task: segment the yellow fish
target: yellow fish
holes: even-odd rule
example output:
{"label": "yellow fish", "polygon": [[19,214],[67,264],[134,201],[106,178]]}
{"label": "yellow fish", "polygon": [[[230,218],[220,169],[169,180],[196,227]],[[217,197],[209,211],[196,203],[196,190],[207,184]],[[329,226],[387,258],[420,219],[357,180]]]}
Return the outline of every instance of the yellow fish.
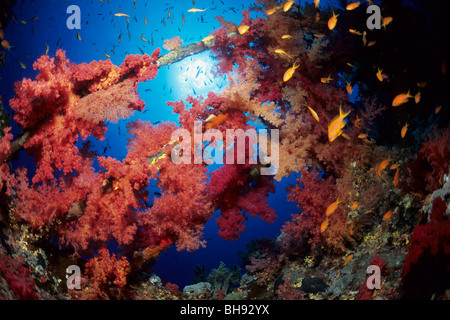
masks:
{"label": "yellow fish", "polygon": [[77,38],[79,41],[83,41],[82,40],[81,36],[79,32],[77,32]]}
{"label": "yellow fish", "polygon": [[409,91],[406,93],[400,94],[395,97],[392,103],[392,106],[397,107],[405,103],[410,99],[408,98],[412,98],[411,94],[410,96],[410,91]]}
{"label": "yellow fish", "polygon": [[328,26],[329,30],[333,30],[336,26],[337,22],[338,19],[336,18],[340,15],[336,15],[333,10],[333,16],[329,19],[328,24]]}
{"label": "yellow fish", "polygon": [[326,215],[327,217],[331,215],[333,213],[334,213],[340,203],[342,203],[343,202],[339,200],[339,197],[336,201],[329,205],[326,211]]}
{"label": "yellow fish", "polygon": [[316,120],[318,122],[320,122],[320,120],[317,114],[310,106],[306,105],[305,105],[309,110],[313,116]]}
{"label": "yellow fish", "polygon": [[208,36],[203,39],[202,38],[202,42],[206,42],[214,39],[214,36],[212,35],[210,35]]}
{"label": "yellow fish", "polygon": [[284,50],[280,49],[277,49],[273,52],[280,54],[285,55],[290,58],[293,59],[293,57],[287,54]]}
{"label": "yellow fish", "polygon": [[353,2],[355,3],[351,3],[346,6],[346,10],[350,11],[355,9],[359,7],[361,3],[359,2]]}
{"label": "yellow fish", "polygon": [[238,28],[239,34],[243,35],[244,34],[248,31],[250,27],[245,25],[243,25]]}
{"label": "yellow fish", "polygon": [[296,1],[291,1],[293,0],[286,2],[283,8],[284,12],[285,12],[289,11],[292,6],[295,2]]}
{"label": "yellow fish", "polygon": [[298,64],[297,66],[295,62],[293,66],[294,67],[289,68],[285,73],[283,77],[283,81],[286,82],[290,79],[291,79],[295,71],[299,66]]}
{"label": "yellow fish", "polygon": [[26,69],[26,68],[25,64],[21,61],[19,59],[20,66],[21,64],[22,69]]}
{"label": "yellow fish", "polygon": [[284,35],[283,34],[282,39],[290,39],[293,37],[289,35]]}
{"label": "yellow fish", "polygon": [[115,16],[120,17],[129,17],[129,15],[127,14],[121,13],[118,13],[114,14]]}
{"label": "yellow fish", "polygon": [[348,113],[343,113],[342,110],[342,106],[340,106],[339,111],[339,115],[332,119],[328,127],[328,137],[330,142],[332,142],[338,137],[342,134],[344,128],[347,122],[345,119],[350,113],[351,111],[346,112]]}
{"label": "yellow fish", "polygon": [[194,13],[198,12],[202,12],[206,11],[206,9],[202,9],[192,8],[193,9],[189,9],[188,12]]}

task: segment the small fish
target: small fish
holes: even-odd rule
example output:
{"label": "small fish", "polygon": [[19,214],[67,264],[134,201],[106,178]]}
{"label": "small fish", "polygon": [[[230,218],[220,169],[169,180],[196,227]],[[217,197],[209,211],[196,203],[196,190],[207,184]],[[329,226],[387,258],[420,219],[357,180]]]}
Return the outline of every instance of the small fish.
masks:
{"label": "small fish", "polygon": [[111,59],[111,56],[105,52],[104,54],[107,58]]}
{"label": "small fish", "polygon": [[313,110],[310,106],[306,105],[305,105],[309,110],[317,122],[320,122],[320,120],[315,110]]}
{"label": "small fish", "polygon": [[340,106],[339,111],[339,115],[332,119],[328,127],[328,137],[330,142],[332,142],[343,133],[343,129],[345,126],[347,122],[345,119],[350,113],[351,111],[346,112],[348,113],[343,113],[342,108],[342,106]]}
{"label": "small fish", "polygon": [[356,66],[350,63],[347,63],[348,66],[352,68],[356,68]]}
{"label": "small fish", "polygon": [[345,266],[352,260],[353,256],[353,254],[351,254],[347,256],[344,262],[344,266]]}
{"label": "small fish", "polygon": [[314,0],[315,8],[318,8],[320,3],[320,0]]}
{"label": "small fish", "polygon": [[362,33],[358,31],[353,29],[349,29],[349,32],[355,35],[362,35]]}
{"label": "small fish", "polygon": [[49,47],[48,42],[47,40],[46,47],[45,55],[48,55],[49,51]]}
{"label": "small fish", "polygon": [[382,73],[383,69],[382,71],[379,67],[378,70],[376,74],[377,77],[380,82],[383,82],[384,78],[383,79]]}
{"label": "small fish", "polygon": [[193,13],[199,12],[203,12],[207,10],[206,9],[202,9],[192,8],[193,9],[189,9],[188,12]]}
{"label": "small fish", "polygon": [[442,107],[443,106],[437,106],[435,109],[435,114],[437,114],[441,111]]}
{"label": "small fish", "polygon": [[290,10],[292,6],[295,2],[296,1],[291,1],[293,0],[286,2],[283,8],[283,11],[286,12]]}
{"label": "small fish", "polygon": [[147,26],[148,26],[148,22],[145,16],[144,17],[144,22],[146,25]]}
{"label": "small fish", "polygon": [[339,197],[336,201],[329,205],[327,209],[326,210],[326,215],[327,217],[331,215],[333,213],[334,213],[340,203],[342,203],[343,202],[339,200]]}
{"label": "small fish", "polygon": [[79,41],[83,41],[82,40],[81,36],[79,32],[77,32],[77,38]]}
{"label": "small fish", "polygon": [[367,44],[367,33],[365,30],[363,33],[362,42],[363,40],[363,45],[366,46]]}
{"label": "small fish", "polygon": [[390,168],[390,170],[395,170],[399,168],[401,166],[398,164],[392,164]]}
{"label": "small fish", "polygon": [[360,139],[366,139],[368,136],[368,134],[359,134],[358,137]]}
{"label": "small fish", "polygon": [[12,47],[7,40],[3,39],[1,43],[2,47],[8,50],[10,50]]}
{"label": "small fish", "polygon": [[352,223],[349,229],[350,236],[351,235],[355,234],[354,233],[354,226]]}
{"label": "small fish", "polygon": [[184,26],[185,22],[185,17],[183,12],[182,15],[182,24],[181,22],[182,26]]}
{"label": "small fish", "polygon": [[377,169],[377,173],[381,178],[381,174],[384,169],[388,166],[390,162],[390,158],[383,160],[379,165]]}
{"label": "small fish", "polygon": [[407,132],[408,127],[408,123],[407,123],[402,127],[401,132],[401,137],[404,138]]}
{"label": "small fish", "polygon": [[355,203],[354,201],[351,207],[351,210],[357,210],[359,206],[358,202],[355,201]]}
{"label": "small fish", "polygon": [[386,26],[390,24],[393,20],[393,18],[391,17],[386,17],[384,18],[383,19],[382,26],[386,31]]}
{"label": "small fish", "polygon": [[418,104],[420,102],[421,98],[421,92],[419,91],[414,97],[415,103]]}
{"label": "small fish", "polygon": [[294,63],[293,67],[289,68],[285,73],[283,77],[283,81],[286,82],[291,79],[295,71],[295,70],[300,66],[295,63]]}
{"label": "small fish", "polygon": [[26,68],[25,64],[21,61],[19,60],[20,65],[22,69],[26,69]]}
{"label": "small fish", "polygon": [[317,38],[322,38],[326,35],[322,34],[314,33],[313,36]]}
{"label": "small fish", "polygon": [[328,24],[328,26],[329,30],[333,30],[336,26],[338,19],[337,19],[339,15],[336,15],[333,10],[333,16],[329,19]]}
{"label": "small fish", "polygon": [[392,106],[397,107],[405,103],[410,99],[408,98],[412,98],[411,94],[410,96],[410,91],[406,92],[408,93],[403,93],[396,96],[393,101],[392,104]]}
{"label": "small fish", "polygon": [[382,220],[385,221],[391,218],[393,213],[390,209],[383,217]]}
{"label": "small fish", "polygon": [[398,184],[399,180],[399,169],[397,169],[394,177],[394,187],[396,188]]}
{"label": "small fish", "polygon": [[359,2],[353,2],[355,3],[351,3],[346,6],[346,10],[349,11],[354,10],[359,7],[361,3]]}
{"label": "small fish", "polygon": [[129,17],[129,15],[124,13],[117,13],[113,15],[116,15],[114,16],[121,17]]}
{"label": "small fish", "polygon": [[285,34],[287,35],[284,35],[280,38],[285,39],[291,39],[292,37],[292,36]]}
{"label": "small fish", "polygon": [[349,95],[352,95],[353,91],[353,89],[350,83],[348,81],[347,84],[346,89]]}
{"label": "small fish", "polygon": [[425,88],[425,87],[427,84],[427,82],[419,82],[418,81],[417,86],[421,88]]}
{"label": "small fish", "polygon": [[141,40],[145,41],[143,42],[148,42],[148,40],[143,37],[143,34],[141,34]]}
{"label": "small fish", "polygon": [[245,25],[243,25],[238,28],[239,34],[243,35],[244,34],[248,31],[250,27]]}
{"label": "small fish", "polygon": [[275,13],[280,7],[276,7],[271,9],[270,9],[266,11],[266,14],[269,16]]}
{"label": "small fish", "polygon": [[376,44],[376,41],[370,41],[367,45],[367,47],[370,47]]}
{"label": "small fish", "polygon": [[210,129],[215,128],[224,122],[229,118],[229,114],[227,113],[223,114],[220,114],[217,116],[213,118],[207,123],[206,122],[205,128],[206,130]]}
{"label": "small fish", "polygon": [[331,83],[329,82],[333,80],[331,77],[331,75],[330,75],[326,78],[321,78],[321,82],[325,84]]}
{"label": "small fish", "polygon": [[293,57],[286,53],[284,50],[280,49],[277,49],[273,52],[283,55],[285,55],[291,59],[293,59]]}
{"label": "small fish", "polygon": [[325,231],[327,228],[329,224],[329,220],[327,217],[322,223],[320,227],[320,231],[321,233]]}
{"label": "small fish", "polygon": [[207,42],[214,39],[214,36],[212,35],[210,35],[202,39],[202,42]]}

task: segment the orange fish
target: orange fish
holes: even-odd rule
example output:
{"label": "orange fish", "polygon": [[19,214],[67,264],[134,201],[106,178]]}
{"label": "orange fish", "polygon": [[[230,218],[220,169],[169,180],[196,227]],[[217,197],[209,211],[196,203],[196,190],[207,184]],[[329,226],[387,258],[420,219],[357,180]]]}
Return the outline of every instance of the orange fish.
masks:
{"label": "orange fish", "polygon": [[348,81],[347,84],[346,89],[349,95],[352,95],[353,91],[353,89],[350,83]]}
{"label": "orange fish", "polygon": [[398,164],[393,164],[392,166],[391,164],[390,170],[395,170],[399,168],[401,166]]}
{"label": "orange fish", "polygon": [[295,71],[299,66],[298,64],[297,66],[295,62],[293,66],[294,67],[289,68],[285,73],[283,77],[283,81],[286,82],[291,79]]}
{"label": "orange fish", "polygon": [[346,112],[348,113],[343,113],[342,110],[342,106],[340,106],[339,111],[339,115],[334,118],[333,118],[328,127],[328,133],[329,141],[332,142],[338,137],[342,134],[344,128],[347,122],[345,119],[350,113],[351,111]]}
{"label": "orange fish", "polygon": [[329,220],[327,217],[322,223],[320,227],[320,231],[321,233],[325,231],[327,228],[329,224]]}
{"label": "orange fish", "polygon": [[359,205],[358,202],[355,201],[355,203],[354,201],[351,207],[351,210],[355,210],[358,209]]}
{"label": "orange fish", "polygon": [[313,116],[316,120],[318,122],[320,122],[320,120],[317,114],[310,106],[306,105],[305,105],[309,110]]}
{"label": "orange fish", "polygon": [[327,217],[333,213],[334,213],[334,212],[337,208],[340,203],[341,203],[343,202],[339,200],[339,197],[336,201],[329,205],[326,211],[326,215]]}
{"label": "orange fish", "polygon": [[386,26],[390,24],[393,20],[393,18],[391,17],[386,17],[384,18],[383,19],[382,26],[386,31]]}
{"label": "orange fish", "polygon": [[3,29],[0,29],[0,40],[3,40],[4,38],[4,33]]}
{"label": "orange fish", "polygon": [[368,134],[359,134],[358,137],[360,139],[366,139],[368,136]]}
{"label": "orange fish", "polygon": [[244,34],[248,31],[250,27],[245,25],[243,25],[238,28],[239,34],[243,35]]}
{"label": "orange fish", "polygon": [[2,47],[3,47],[8,50],[12,49],[11,48],[11,47],[8,41],[6,40],[2,40],[1,43]]}
{"label": "orange fish", "polygon": [[266,14],[270,16],[270,15],[274,14],[277,10],[281,8],[281,6],[277,6],[277,7],[270,9],[266,11]]}
{"label": "orange fish", "polygon": [[393,101],[392,104],[392,106],[397,107],[405,103],[410,99],[408,98],[412,98],[411,94],[410,96],[410,91],[406,92],[408,93],[403,93],[396,96]]}
{"label": "orange fish", "polygon": [[390,209],[383,217],[382,219],[383,221],[387,220],[391,218],[393,213]]}
{"label": "orange fish", "polygon": [[289,11],[292,6],[295,2],[296,1],[291,1],[293,0],[286,2],[283,8],[284,13],[285,12]]}
{"label": "orange fish", "polygon": [[337,22],[338,19],[336,18],[340,15],[336,15],[333,10],[333,16],[329,19],[328,24],[328,26],[329,30],[333,30],[336,26]]}
{"label": "orange fish", "polygon": [[382,74],[382,70],[379,68],[378,67],[378,71],[376,75],[379,81],[382,82],[383,82],[384,79]]}
{"label": "orange fish", "polygon": [[420,102],[421,98],[421,92],[419,91],[414,97],[416,105],[417,104]]}
{"label": "orange fish", "polygon": [[320,3],[320,0],[314,0],[315,7],[318,8]]}
{"label": "orange fish", "polygon": [[220,114],[217,116],[211,119],[207,122],[205,126],[206,130],[218,127],[218,126],[224,122],[229,118],[229,114],[227,113],[223,114]]}
{"label": "orange fish", "polygon": [[390,161],[390,158],[383,160],[379,165],[377,169],[377,172],[378,176],[381,176],[381,172],[387,167]]}
{"label": "orange fish", "polygon": [[280,49],[276,49],[275,51],[274,49],[274,52],[279,54],[284,55],[290,58],[291,59],[293,59],[293,57],[286,53],[284,50]]}
{"label": "orange fish", "polygon": [[397,187],[399,180],[399,169],[397,169],[394,177],[394,187]]}
{"label": "orange fish", "polygon": [[354,233],[354,226],[352,223],[349,229],[350,236],[351,235],[355,234]]}
{"label": "orange fish", "polygon": [[359,2],[353,2],[355,3],[350,3],[350,4],[346,6],[346,10],[350,11],[355,9],[359,7],[361,3]]}
{"label": "orange fish", "polygon": [[367,42],[367,33],[365,30],[363,33],[362,42],[363,40],[363,45],[366,46]]}
{"label": "orange fish", "polygon": [[349,29],[349,32],[355,35],[362,35],[361,32],[358,31],[353,29]]}
{"label": "orange fish", "polygon": [[120,17],[129,17],[129,15],[127,14],[121,13],[118,13],[114,14],[115,16]]}
{"label": "orange fish", "polygon": [[351,255],[347,256],[344,262],[344,266],[345,266],[352,260],[353,256],[353,254],[349,254]]}
{"label": "orange fish", "polygon": [[330,75],[326,78],[321,78],[321,82],[325,84],[327,84],[331,81],[333,80]]}
{"label": "orange fish", "polygon": [[408,127],[408,123],[407,123],[402,127],[401,132],[401,137],[404,138],[406,134]]}
{"label": "orange fish", "polygon": [[439,106],[435,108],[435,114],[438,114],[441,110],[442,106]]}

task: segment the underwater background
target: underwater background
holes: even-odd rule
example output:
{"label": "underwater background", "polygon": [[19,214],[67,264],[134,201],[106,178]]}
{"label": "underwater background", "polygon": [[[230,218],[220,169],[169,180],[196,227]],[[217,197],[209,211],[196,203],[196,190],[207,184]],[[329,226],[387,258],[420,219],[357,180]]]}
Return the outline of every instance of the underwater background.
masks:
{"label": "underwater background", "polygon": [[[450,54],[445,6],[441,1],[233,1],[227,0],[167,1],[139,0],[39,1],[2,1],[0,33],[2,44],[0,77],[2,105],[0,152],[1,221],[0,298],[5,299],[340,299],[449,299],[450,270],[449,173],[449,78],[446,70]],[[266,129],[280,131],[279,152],[279,168],[275,175],[260,176],[261,164],[172,164],[169,154],[181,143],[170,138],[178,127],[194,133],[194,120],[203,121],[204,129]],[[81,290],[66,288],[67,266],[80,266],[82,275]],[[381,269],[382,288],[366,286],[368,265]],[[380,29],[368,29],[369,5],[380,7]],[[78,5],[80,28],[68,28],[78,18],[69,6]]]}

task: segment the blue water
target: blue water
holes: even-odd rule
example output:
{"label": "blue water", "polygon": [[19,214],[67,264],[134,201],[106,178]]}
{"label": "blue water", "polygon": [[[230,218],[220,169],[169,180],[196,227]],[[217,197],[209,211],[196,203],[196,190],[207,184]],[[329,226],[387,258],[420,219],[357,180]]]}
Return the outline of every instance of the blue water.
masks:
{"label": "blue water", "polygon": [[[208,8],[204,13],[187,13],[192,6],[192,1],[167,1],[137,0],[133,9],[133,1],[85,1],[18,1],[14,9],[18,21],[11,21],[5,29],[5,37],[13,47],[0,73],[1,80],[0,93],[8,109],[8,100],[13,97],[13,83],[27,77],[34,78],[37,72],[32,69],[32,64],[36,59],[45,54],[47,43],[49,48],[48,55],[53,56],[58,48],[66,50],[66,57],[76,64],[107,59],[105,53],[111,56],[112,63],[120,66],[127,54],[141,54],[140,49],[150,54],[159,46],[162,54],[168,52],[162,49],[164,39],[180,36],[185,44],[198,42],[220,26],[214,18],[221,15],[228,21],[239,23],[242,18],[242,9],[246,9],[254,2],[246,0],[233,1],[205,0],[196,0],[196,8]],[[133,117],[109,125],[105,141],[92,141],[99,154],[122,160],[126,155],[127,136],[126,123],[139,119],[152,122],[163,121],[177,122],[176,116],[165,102],[183,99],[190,95],[205,95],[210,91],[218,91],[227,84],[223,78],[214,76],[215,60],[206,52],[169,66],[161,68],[156,79],[140,84],[138,90],[141,98],[146,104],[146,110],[135,113]],[[225,241],[217,235],[216,212],[211,220],[206,224],[204,233],[208,246],[193,253],[177,252],[174,247],[166,251],[159,257],[153,271],[167,281],[178,284],[181,288],[190,283],[193,267],[198,264],[205,264],[207,272],[219,266],[221,260],[227,265],[242,263],[237,255],[238,250],[245,251],[245,246],[251,239],[264,237],[275,238],[284,222],[290,219],[290,215],[298,211],[295,204],[286,200],[286,188],[295,182],[296,174],[277,183],[276,193],[269,196],[269,203],[279,216],[274,224],[265,223],[258,218],[249,217],[245,230],[238,241]],[[66,12],[68,5],[77,4],[81,10],[81,30],[69,30],[65,25],[69,16]],[[15,168],[23,165],[33,168],[33,161],[22,152],[20,163],[14,163]],[[130,14],[129,30],[125,17],[115,17],[114,13],[118,13],[120,6],[120,12]],[[20,129],[13,123],[13,135],[20,134]],[[181,24],[182,12],[185,16],[185,25]],[[202,70],[198,77],[195,71],[198,67]],[[26,65],[26,69],[21,68],[19,60]],[[322,6],[326,6],[330,1],[321,1]],[[77,40],[78,31],[83,41]],[[169,8],[173,21],[168,18]],[[118,40],[119,34],[122,34],[120,44]],[[143,22],[145,17],[149,25]],[[149,41],[142,40],[141,36]]]}

